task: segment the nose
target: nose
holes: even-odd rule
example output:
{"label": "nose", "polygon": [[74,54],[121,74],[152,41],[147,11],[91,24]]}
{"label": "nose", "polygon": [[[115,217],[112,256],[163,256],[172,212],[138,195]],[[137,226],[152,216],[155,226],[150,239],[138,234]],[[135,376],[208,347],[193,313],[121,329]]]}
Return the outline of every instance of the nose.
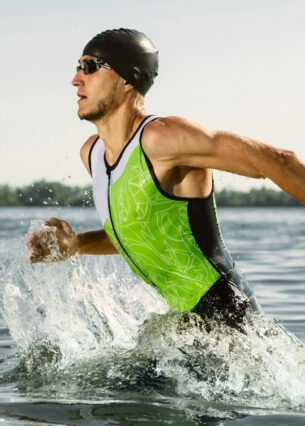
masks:
{"label": "nose", "polygon": [[80,85],[82,80],[81,79],[80,72],[77,72],[71,82],[72,85],[74,86],[78,86]]}

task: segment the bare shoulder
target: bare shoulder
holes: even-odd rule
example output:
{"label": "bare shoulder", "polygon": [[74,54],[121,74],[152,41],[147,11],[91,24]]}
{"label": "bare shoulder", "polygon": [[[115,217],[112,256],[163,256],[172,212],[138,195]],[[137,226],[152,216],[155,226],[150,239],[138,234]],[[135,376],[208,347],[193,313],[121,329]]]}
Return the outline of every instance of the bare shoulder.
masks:
{"label": "bare shoulder", "polygon": [[80,155],[83,162],[89,174],[91,174],[89,164],[89,155],[91,147],[98,137],[98,136],[96,133],[88,138],[82,146],[80,151]]}
{"label": "bare shoulder", "polygon": [[88,156],[90,150],[93,144],[96,140],[99,137],[97,136],[99,135],[95,134],[91,136],[85,141],[86,142],[82,145],[81,149],[80,154],[83,160],[83,156]]}
{"label": "bare shoulder", "polygon": [[189,131],[201,128],[199,124],[195,122],[182,117],[176,116],[169,116],[165,117],[161,117],[157,119],[150,122],[145,128],[150,136],[158,137],[167,136],[167,137],[173,133],[171,132],[182,131]]}
{"label": "bare shoulder", "polygon": [[179,116],[169,116],[157,119],[149,123],[145,128],[142,139],[142,145],[146,153],[152,158],[160,159],[172,157],[173,158],[188,152],[188,149],[197,144],[209,140],[212,136],[212,132],[203,126],[195,122]]}

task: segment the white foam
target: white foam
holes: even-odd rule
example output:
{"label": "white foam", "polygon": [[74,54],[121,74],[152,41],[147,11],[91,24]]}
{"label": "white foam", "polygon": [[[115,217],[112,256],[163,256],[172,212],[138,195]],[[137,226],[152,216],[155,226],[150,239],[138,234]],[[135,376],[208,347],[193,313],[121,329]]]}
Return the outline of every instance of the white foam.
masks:
{"label": "white foam", "polygon": [[[67,389],[74,386],[88,386],[92,391],[90,380],[102,383],[110,388],[120,387],[124,383],[140,383],[139,375],[144,374],[151,380],[168,380],[171,385],[170,393],[183,398],[198,398],[202,401],[213,401],[247,407],[305,410],[305,346],[273,320],[258,315],[247,325],[246,334],[214,322],[209,325],[210,332],[195,315],[184,316],[178,313],[168,312],[168,306],[154,289],[135,277],[120,256],[91,256],[77,257],[68,261],[33,265],[24,260],[22,242],[10,242],[10,251],[2,266],[0,304],[3,316],[18,347],[25,369],[49,376],[50,382],[60,379],[58,385],[61,392],[63,380]],[[31,226],[37,230],[42,223]],[[43,367],[37,370],[39,364]]]}

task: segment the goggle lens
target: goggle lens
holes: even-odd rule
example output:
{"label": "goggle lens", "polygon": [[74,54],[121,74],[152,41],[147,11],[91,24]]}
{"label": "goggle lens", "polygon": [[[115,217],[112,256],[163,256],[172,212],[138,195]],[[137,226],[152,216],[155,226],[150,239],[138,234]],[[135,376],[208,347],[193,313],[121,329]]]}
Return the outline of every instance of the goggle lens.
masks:
{"label": "goggle lens", "polygon": [[112,68],[107,65],[105,65],[105,61],[103,60],[95,59],[91,59],[89,60],[84,60],[83,62],[83,66],[79,65],[76,68],[77,72],[82,71],[83,71],[85,75],[92,74],[96,72],[101,68],[104,68],[109,70]]}

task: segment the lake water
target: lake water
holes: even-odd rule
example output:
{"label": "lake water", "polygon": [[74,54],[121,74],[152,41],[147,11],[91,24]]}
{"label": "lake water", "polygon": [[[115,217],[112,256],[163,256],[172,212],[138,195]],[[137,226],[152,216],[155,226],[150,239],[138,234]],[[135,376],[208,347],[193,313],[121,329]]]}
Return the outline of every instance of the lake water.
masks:
{"label": "lake water", "polygon": [[29,229],[40,227],[40,220],[54,215],[70,221],[78,232],[100,228],[95,210],[87,208],[30,208],[0,208],[0,313],[0,425],[167,425],[254,426],[305,425],[305,210],[301,208],[226,208],[218,210],[225,242],[236,262],[252,284],[265,313],[250,320],[245,334],[214,323],[209,333],[191,315],[186,319],[176,312],[167,312],[167,306],[154,290],[134,277],[119,256],[74,258],[66,262],[30,265],[24,238]]}

